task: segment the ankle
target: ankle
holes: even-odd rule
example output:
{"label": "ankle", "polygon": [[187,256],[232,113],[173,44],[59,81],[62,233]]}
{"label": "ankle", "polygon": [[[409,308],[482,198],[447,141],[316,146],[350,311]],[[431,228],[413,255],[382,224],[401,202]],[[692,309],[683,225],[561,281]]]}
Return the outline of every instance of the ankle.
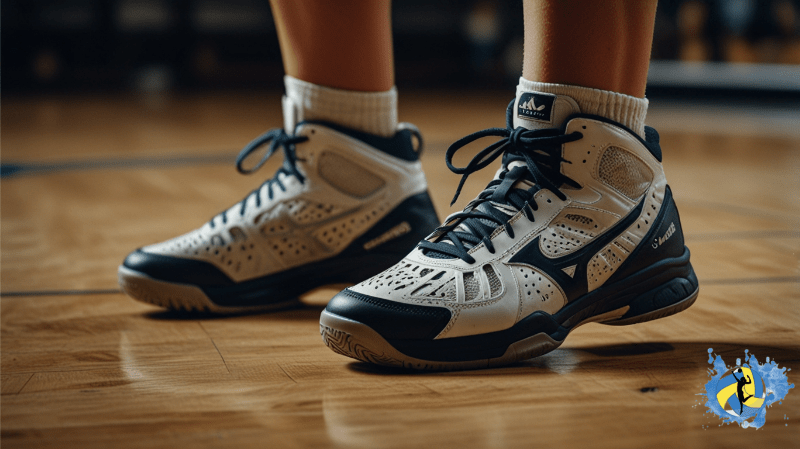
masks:
{"label": "ankle", "polygon": [[614,92],[578,86],[559,84],[536,82],[520,77],[517,92],[538,92],[568,96],[576,102],[582,113],[598,115],[621,123],[635,132],[641,137],[645,139],[644,122],[649,101],[645,98],[639,98]]}
{"label": "ankle", "polygon": [[396,87],[384,92],[364,92],[335,89],[303,81],[287,75],[284,79],[287,94],[283,97],[284,123],[287,132],[291,133],[297,123],[308,120],[331,122],[351,129],[389,138],[395,134],[397,126],[397,92]]}

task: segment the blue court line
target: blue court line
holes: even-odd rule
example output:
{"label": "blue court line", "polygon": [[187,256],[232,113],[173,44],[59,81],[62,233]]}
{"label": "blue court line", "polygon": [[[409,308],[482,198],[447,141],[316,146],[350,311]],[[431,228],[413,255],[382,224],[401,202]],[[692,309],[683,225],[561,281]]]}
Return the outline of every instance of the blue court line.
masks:
{"label": "blue court line", "polygon": [[0,166],[0,178],[4,179],[19,176],[41,175],[67,171],[78,171],[102,169],[162,168],[214,164],[234,164],[237,152],[225,151],[217,154],[207,155],[196,155],[167,158],[161,157],[139,158],[117,158],[71,161],[62,161],[45,163],[31,162],[3,162]]}
{"label": "blue court line", "polygon": [[82,295],[94,295],[117,294],[122,293],[122,289],[97,289],[93,290],[52,290],[30,291],[22,291],[0,292],[0,297],[12,297],[35,296],[59,296]]}
{"label": "blue court line", "polygon": [[[219,150],[210,155],[196,155],[173,157],[125,158],[114,158],[50,162],[46,163],[38,162],[0,162],[0,178],[8,178],[20,176],[43,175],[66,171],[78,171],[103,169],[165,168],[215,164],[234,164],[239,151],[225,150]],[[439,151],[443,152],[449,144],[442,141],[426,142],[426,150]]]}

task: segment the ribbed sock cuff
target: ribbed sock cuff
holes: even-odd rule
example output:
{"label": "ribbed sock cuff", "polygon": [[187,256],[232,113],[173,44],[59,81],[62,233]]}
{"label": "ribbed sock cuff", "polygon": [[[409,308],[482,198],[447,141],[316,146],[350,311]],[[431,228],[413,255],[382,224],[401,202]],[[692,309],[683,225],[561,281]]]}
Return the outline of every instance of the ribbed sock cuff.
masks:
{"label": "ribbed sock cuff", "polygon": [[397,89],[393,87],[386,92],[365,92],[344,90],[326,87],[311,83],[286,75],[284,78],[286,93],[283,99],[284,123],[287,132],[293,132],[294,126],[301,121],[308,120],[326,121],[364,132],[390,138],[396,133],[397,123]]}
{"label": "ribbed sock cuff", "polygon": [[578,105],[583,113],[598,115],[618,122],[626,126],[644,138],[644,123],[649,101],[645,98],[639,98],[615,92],[577,86],[536,82],[520,77],[518,89],[528,92],[540,92],[571,97]]}

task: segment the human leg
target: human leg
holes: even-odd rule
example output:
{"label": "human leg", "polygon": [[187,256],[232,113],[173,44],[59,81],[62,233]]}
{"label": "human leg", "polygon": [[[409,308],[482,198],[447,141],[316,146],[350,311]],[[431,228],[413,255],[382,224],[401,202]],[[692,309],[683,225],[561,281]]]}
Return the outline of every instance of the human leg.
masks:
{"label": "human leg", "polygon": [[[387,91],[394,87],[394,67],[390,18],[390,0],[348,0],[332,2],[318,1],[270,0],[275,17],[286,75],[312,83],[333,88],[352,91],[375,92]],[[321,44],[335,37],[336,45]]]}
{"label": "human leg", "polygon": [[[334,351],[373,363],[419,369],[451,369],[496,366],[540,355],[558,347],[572,330],[585,323],[632,324],[675,314],[693,303],[699,290],[683,239],[678,213],[661,167],[661,151],[656,131],[643,125],[647,102],[641,96],[646,76],[641,45],[625,46],[627,19],[652,30],[652,8],[639,8],[627,1],[595,2],[558,0],[526,2],[526,41],[524,74],[536,79],[521,78],[516,97],[507,110],[507,130],[483,130],[454,143],[446,154],[448,165],[463,178],[501,157],[502,167],[492,182],[463,212],[454,215],[396,266],[335,296],[321,316],[323,339]],[[493,136],[501,139],[478,155],[466,168],[452,167],[452,155],[470,141]],[[599,46],[610,57],[608,73],[596,74],[603,64],[592,54]],[[608,11],[592,11],[607,8],[624,19],[608,21]],[[574,9],[589,7],[575,16],[564,13],[563,8]],[[635,61],[634,75],[624,74],[628,61]]]}
{"label": "human leg", "polygon": [[528,80],[555,84],[571,85],[616,92],[640,98],[644,97],[653,33],[657,0],[631,0],[608,2],[601,2],[589,0],[565,0],[561,1],[536,1],[524,3],[525,41],[522,77]]}

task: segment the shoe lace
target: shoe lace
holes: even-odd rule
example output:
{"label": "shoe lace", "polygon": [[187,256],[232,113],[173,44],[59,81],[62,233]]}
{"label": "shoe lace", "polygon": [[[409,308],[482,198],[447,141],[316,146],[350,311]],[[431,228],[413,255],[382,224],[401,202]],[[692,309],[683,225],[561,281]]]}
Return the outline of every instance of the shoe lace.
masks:
{"label": "shoe lace", "polygon": [[[303,160],[297,157],[295,149],[296,144],[307,141],[309,137],[291,135],[287,133],[281,127],[266,132],[249,143],[241,150],[236,160],[236,170],[242,174],[250,174],[256,172],[280,147],[284,155],[284,163],[273,176],[245,197],[240,203],[239,215],[244,216],[250,197],[254,197],[256,207],[260,207],[262,202],[261,192],[266,187],[269,200],[273,198],[273,185],[286,192],[286,188],[279,178],[281,174],[295,177],[303,184],[306,179],[298,169],[297,160]],[[268,142],[269,146],[259,161],[253,167],[246,168],[242,165],[248,157]],[[223,224],[227,223],[227,209],[213,218],[209,223],[211,227],[215,227],[215,218],[220,216]]]}
{"label": "shoe lace", "polygon": [[[484,190],[460,212],[451,215],[434,233],[434,241],[423,240],[419,246],[427,256],[437,258],[457,257],[471,264],[476,261],[467,251],[482,242],[493,255],[495,250],[490,237],[499,226],[503,226],[509,237],[514,238],[514,232],[508,220],[521,210],[529,221],[534,222],[533,212],[539,209],[534,197],[540,189],[548,189],[563,201],[566,197],[559,187],[566,184],[576,188],[581,185],[560,172],[560,163],[570,163],[561,157],[561,144],[581,139],[583,135],[578,131],[567,134],[558,128],[530,130],[522,127],[513,128],[513,101],[507,117],[507,128],[491,128],[471,134],[453,143],[446,152],[445,159],[448,168],[454,173],[462,175],[451,204],[455,203],[469,175],[486,167],[502,155],[503,168],[498,177],[490,182]],[[451,160],[458,150],[479,139],[493,136],[502,138],[477,154],[466,167],[455,167]],[[525,165],[508,166],[515,161],[525,162]],[[517,187],[521,185],[531,186],[526,189]]]}

